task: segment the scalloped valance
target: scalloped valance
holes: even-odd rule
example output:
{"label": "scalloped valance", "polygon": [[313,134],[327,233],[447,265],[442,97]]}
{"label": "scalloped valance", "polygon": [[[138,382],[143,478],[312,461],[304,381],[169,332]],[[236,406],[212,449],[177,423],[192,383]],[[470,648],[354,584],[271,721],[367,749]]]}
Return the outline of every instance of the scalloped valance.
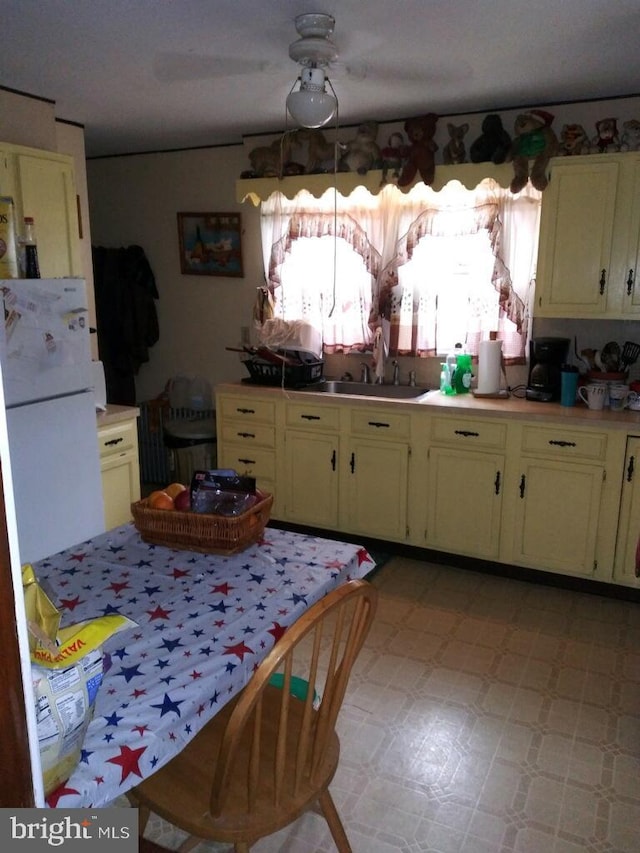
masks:
{"label": "scalloped valance", "polygon": [[[318,198],[334,186],[343,197],[349,196],[356,187],[363,186],[375,196],[383,187],[381,170],[372,170],[363,175],[353,172],[340,172],[336,175],[332,174],[313,174],[279,178],[237,179],[236,184],[236,200],[239,204],[250,200],[256,207],[275,192],[281,192],[289,199],[293,199],[300,191],[305,190]],[[492,178],[503,188],[508,188],[513,178],[513,167],[511,163],[496,165],[489,162],[436,166],[434,182],[431,186],[434,191],[440,191],[448,182],[456,180],[469,189],[474,189],[483,179]],[[411,189],[411,185],[403,189],[404,193]]]}

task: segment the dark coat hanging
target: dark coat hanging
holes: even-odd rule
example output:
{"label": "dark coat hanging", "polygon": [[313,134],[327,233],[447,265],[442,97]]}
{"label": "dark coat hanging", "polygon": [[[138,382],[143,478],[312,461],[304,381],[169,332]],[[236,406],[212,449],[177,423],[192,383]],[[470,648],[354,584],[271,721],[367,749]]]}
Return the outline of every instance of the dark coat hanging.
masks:
{"label": "dark coat hanging", "polygon": [[136,405],[135,378],[141,365],[149,360],[149,350],[159,339],[159,327],[155,301],[159,298],[154,276],[144,251],[139,245],[118,248],[92,247],[99,356],[104,365],[107,396],[107,403],[126,405]]}

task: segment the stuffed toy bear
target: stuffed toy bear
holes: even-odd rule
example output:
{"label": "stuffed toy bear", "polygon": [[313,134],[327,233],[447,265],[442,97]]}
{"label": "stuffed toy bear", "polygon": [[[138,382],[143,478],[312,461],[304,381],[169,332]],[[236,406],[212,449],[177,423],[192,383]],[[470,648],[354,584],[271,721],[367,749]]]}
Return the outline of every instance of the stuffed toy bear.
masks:
{"label": "stuffed toy bear", "polygon": [[470,150],[470,160],[475,163],[492,161],[496,165],[505,162],[512,142],[510,134],[504,129],[501,118],[498,114],[493,113],[486,116],[482,123],[482,133],[472,144]]}
{"label": "stuffed toy bear", "polygon": [[435,174],[435,152],[439,149],[434,140],[437,122],[439,117],[432,112],[419,117],[410,118],[405,121],[404,128],[409,141],[409,149],[406,162],[398,180],[398,186],[403,187],[412,183],[418,172],[425,184],[432,185]]}
{"label": "stuffed toy bear", "polygon": [[358,128],[355,138],[347,142],[345,146],[346,149],[340,160],[339,167],[341,171],[355,171],[359,174],[363,174],[379,165],[381,160],[381,152],[376,140],[379,125],[374,120],[361,124]]}
{"label": "stuffed toy bear", "polygon": [[591,153],[603,153],[616,152],[620,150],[620,141],[617,126],[617,118],[607,118],[596,122],[596,134],[591,141]]}
{"label": "stuffed toy bear", "polygon": [[447,165],[466,163],[466,148],[464,138],[469,129],[469,123],[464,123],[458,126],[448,122],[447,127],[450,139],[443,149],[443,163]]}
{"label": "stuffed toy bear", "polygon": [[409,149],[405,141],[404,135],[399,132],[394,132],[389,136],[387,145],[381,149],[382,165],[382,170],[381,187],[390,182],[397,183],[408,154]]}
{"label": "stuffed toy bear", "polygon": [[622,151],[640,151],[640,121],[633,119],[623,122],[620,149]]}
{"label": "stuffed toy bear", "polygon": [[564,125],[561,132],[558,152],[559,156],[569,156],[580,155],[589,153],[589,140],[586,132],[583,126],[579,124],[573,123]]}
{"label": "stuffed toy bear", "polygon": [[530,177],[533,188],[543,192],[548,183],[546,171],[550,159],[557,154],[559,144],[556,135],[550,126],[555,116],[543,110],[535,109],[517,116],[514,126],[515,135],[507,159],[513,163],[514,175],[510,185],[511,192],[515,194],[522,190]]}

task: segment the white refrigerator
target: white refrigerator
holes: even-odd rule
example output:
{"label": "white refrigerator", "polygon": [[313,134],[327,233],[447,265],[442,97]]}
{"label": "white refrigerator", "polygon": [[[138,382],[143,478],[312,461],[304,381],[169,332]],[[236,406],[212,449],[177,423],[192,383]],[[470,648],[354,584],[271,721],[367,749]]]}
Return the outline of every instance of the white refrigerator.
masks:
{"label": "white refrigerator", "polygon": [[10,460],[16,513],[20,559],[22,563],[35,561],[80,543],[104,531],[104,517],[94,395],[91,387],[92,379],[86,285],[83,279],[0,280],[0,289],[4,310],[4,323],[0,324],[0,361],[6,408]]}

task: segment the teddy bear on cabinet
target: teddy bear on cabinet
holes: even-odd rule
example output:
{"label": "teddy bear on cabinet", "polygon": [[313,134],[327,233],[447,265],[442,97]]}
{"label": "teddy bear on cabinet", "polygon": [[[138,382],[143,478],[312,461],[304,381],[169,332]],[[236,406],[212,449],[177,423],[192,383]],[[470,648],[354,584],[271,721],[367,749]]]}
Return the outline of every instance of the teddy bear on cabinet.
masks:
{"label": "teddy bear on cabinet", "polygon": [[504,129],[500,115],[493,113],[484,117],[481,128],[482,133],[470,146],[470,159],[472,163],[491,162],[497,165],[505,162],[508,155],[512,141],[510,134]]}
{"label": "teddy bear on cabinet", "polygon": [[345,151],[340,160],[339,165],[340,171],[354,171],[362,175],[381,164],[381,151],[376,141],[378,130],[378,124],[374,121],[367,121],[358,127],[355,138],[345,144]]}
{"label": "teddy bear on cabinet", "polygon": [[435,175],[435,152],[439,149],[434,139],[438,117],[435,113],[429,113],[422,116],[410,118],[405,121],[404,127],[409,143],[407,158],[398,181],[398,186],[403,187],[412,183],[418,173],[426,185],[432,185]]}
{"label": "teddy bear on cabinet", "polygon": [[466,162],[466,147],[464,139],[469,129],[469,124],[465,122],[461,125],[447,124],[447,128],[449,136],[449,142],[443,147],[443,163],[446,165],[454,165],[461,164]]}
{"label": "teddy bear on cabinet", "polygon": [[514,176],[510,185],[511,192],[515,194],[521,191],[529,179],[536,190],[543,191],[549,183],[546,172],[550,159],[558,153],[558,140],[551,126],[554,116],[543,110],[535,109],[517,116],[514,127],[515,135],[507,159],[513,163]]}

